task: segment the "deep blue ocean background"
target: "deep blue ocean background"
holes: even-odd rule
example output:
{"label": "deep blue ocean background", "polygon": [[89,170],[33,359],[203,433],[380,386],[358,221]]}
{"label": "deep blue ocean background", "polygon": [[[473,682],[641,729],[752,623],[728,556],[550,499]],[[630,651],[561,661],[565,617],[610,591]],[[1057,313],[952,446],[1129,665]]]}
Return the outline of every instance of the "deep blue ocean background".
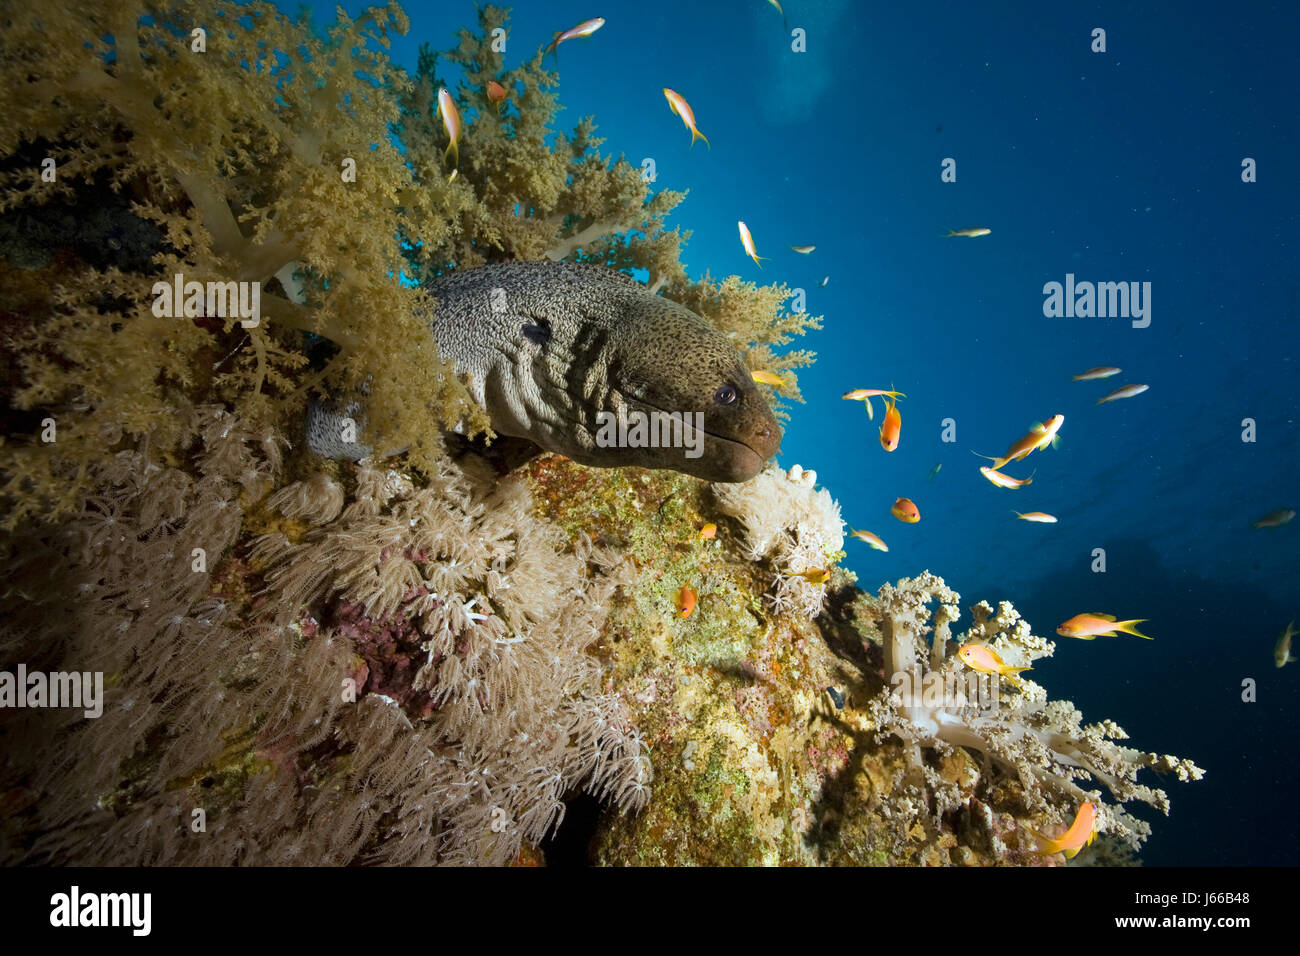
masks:
{"label": "deep blue ocean background", "polygon": [[[817,364],[799,375],[807,403],[793,409],[779,461],[815,469],[853,527],[874,530],[891,546],[884,554],[852,540],[846,562],[866,589],[930,568],[972,602],[1010,600],[1042,635],[1084,610],[1146,619],[1151,642],[1125,637],[1085,642],[1064,639],[1033,675],[1054,696],[1073,700],[1088,720],[1116,719],[1139,747],[1192,758],[1209,772],[1200,784],[1146,778],[1171,793],[1172,816],[1138,810],[1156,829],[1142,856],[1147,865],[1296,864],[1300,845],[1294,803],[1300,780],[1295,752],[1300,663],[1276,670],[1271,648],[1288,621],[1300,616],[1300,524],[1254,531],[1251,521],[1284,506],[1299,509],[1300,125],[1294,65],[1300,3],[935,3],[866,5],[845,0],[787,0],[787,23],[807,31],[807,53],[794,53],[780,15],[765,0],[519,3],[508,35],[507,64],[527,60],[557,32],[599,15],[608,21],[594,37],[560,46],[561,128],[593,115],[606,152],[656,160],[659,187],[691,191],[668,222],[695,231],[683,255],[688,272],[799,286],[826,327],[792,344],[819,352]],[[1122,318],[1044,318],[1043,286],[1070,273],[1080,281],[1151,282],[1151,326],[1138,330]],[[419,42],[444,50],[476,20],[473,2],[407,3],[412,29],[393,44],[392,57],[413,71]],[[992,487],[971,450],[993,456],[1052,413],[1065,414],[1061,446],[1006,469],[1035,483],[1015,492]],[[903,391],[901,447],[887,455],[860,404],[839,399],[848,388],[894,386]],[[665,105],[663,86],[683,94],[713,147],[697,144]],[[917,502],[923,521],[904,526],[887,509],[900,494]],[[1147,394],[1097,407],[1096,398],[1128,382],[1149,384]],[[743,254],[735,222],[745,220],[765,261],[761,270]],[[1123,374],[1103,382],[1071,382],[1071,375],[1097,365],[1121,366]],[[1017,521],[1010,509],[1054,513],[1056,526]],[[944,238],[948,229],[990,227],[985,239]],[[940,182],[942,160],[956,160],[957,182]],[[1243,158],[1256,160],[1258,182],[1242,183]],[[332,2],[311,5],[319,23],[333,21]],[[1107,572],[1090,571],[1093,549],[1105,548]],[[941,442],[943,419],[955,419],[956,443]],[[1106,53],[1090,51],[1096,27],[1106,30]],[[1257,703],[1242,702],[1244,680],[1257,681]],[[1257,441],[1242,442],[1244,418],[1256,420]],[[809,257],[789,251],[793,244],[816,244]]]}

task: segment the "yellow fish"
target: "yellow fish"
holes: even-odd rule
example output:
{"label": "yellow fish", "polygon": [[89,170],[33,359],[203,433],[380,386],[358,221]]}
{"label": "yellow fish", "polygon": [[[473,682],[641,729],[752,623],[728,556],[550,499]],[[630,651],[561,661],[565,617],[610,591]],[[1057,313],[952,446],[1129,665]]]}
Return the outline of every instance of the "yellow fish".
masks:
{"label": "yellow fish", "polygon": [[824,585],[830,580],[830,570],[819,568],[813,568],[800,572],[793,573],[792,576],[800,577],[814,585]]}
{"label": "yellow fish", "polygon": [[1032,667],[1012,667],[1004,662],[995,651],[984,645],[969,642],[960,648],[957,655],[959,659],[969,667],[981,673],[994,674],[1007,678],[1017,685],[1023,683],[1018,675],[1023,671],[1032,670]]}
{"label": "yellow fish", "polygon": [[1012,513],[1023,520],[1040,523],[1056,523],[1057,519],[1055,516],[1041,512],[1036,512],[1022,513],[1014,511]]}
{"label": "yellow fish", "polygon": [[706,146],[711,150],[711,145],[706,137],[697,129],[694,114],[687,101],[672,89],[664,88],[663,92],[673,113],[679,116],[685,125],[692,132],[691,148],[697,138],[702,139],[706,142]]}
{"label": "yellow fish", "polygon": [[709,522],[705,524],[698,533],[697,540],[707,540],[715,537],[717,530],[717,524]]}
{"label": "yellow fish", "polygon": [[991,234],[991,229],[982,227],[978,228],[972,228],[954,231],[950,230],[947,237],[966,237],[973,238],[986,236]]}
{"label": "yellow fish", "polygon": [[752,380],[760,384],[764,384],[776,387],[783,387],[785,384],[783,379],[779,376],[773,373],[765,371],[753,371],[751,374]]}
{"label": "yellow fish", "polygon": [[1092,640],[1099,636],[1117,636],[1121,632],[1149,640],[1154,639],[1138,631],[1136,625],[1144,622],[1148,619],[1136,619],[1120,622],[1112,615],[1097,613],[1085,613],[1076,616],[1058,626],[1057,634],[1064,637],[1071,637],[1086,640]]}
{"label": "yellow fish", "polygon": [[885,552],[889,551],[888,547],[878,536],[870,531],[851,530],[850,537],[856,538],[866,543],[874,549]]}
{"label": "yellow fish", "polygon": [[761,257],[757,255],[753,239],[749,230],[744,221],[739,221],[738,226],[742,245],[745,251],[755,262],[761,270],[760,259],[765,259],[768,257]]}
{"label": "yellow fish", "polygon": [[1011,477],[986,466],[982,466],[979,471],[992,483],[1000,487],[1011,489],[1017,489],[1032,483],[1034,471],[1028,478],[1022,480]]}
{"label": "yellow fish", "polygon": [[458,143],[461,131],[461,120],[455,103],[450,93],[444,88],[440,88],[437,97],[438,106],[437,111],[443,122],[444,127],[450,139],[449,145],[444,154],[444,161],[450,160],[454,168],[458,166]]}

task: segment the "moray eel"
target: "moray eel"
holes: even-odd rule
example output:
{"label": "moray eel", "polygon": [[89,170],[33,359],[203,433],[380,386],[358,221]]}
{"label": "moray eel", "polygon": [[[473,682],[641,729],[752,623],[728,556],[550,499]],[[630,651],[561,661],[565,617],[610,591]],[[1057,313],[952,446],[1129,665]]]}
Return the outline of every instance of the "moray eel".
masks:
{"label": "moray eel", "polygon": [[[486,411],[496,434],[523,439],[585,465],[600,467],[636,466],[677,470],[708,481],[741,482],[755,476],[778,449],[782,431],[736,349],[721,332],[684,306],[654,294],[627,275],[598,266],[551,262],[517,262],[452,272],[429,283],[428,290],[437,303],[431,326],[440,353],[451,359],[473,397]],[[369,450],[335,441],[340,414],[318,404],[308,412],[308,442],[315,451],[331,457],[358,457]],[[657,440],[626,426],[619,435],[617,421],[633,427],[638,419],[657,426],[656,437],[672,437],[668,447],[649,447]],[[702,432],[681,431],[681,423],[702,425]],[[358,415],[362,402],[344,407],[344,414]]]}

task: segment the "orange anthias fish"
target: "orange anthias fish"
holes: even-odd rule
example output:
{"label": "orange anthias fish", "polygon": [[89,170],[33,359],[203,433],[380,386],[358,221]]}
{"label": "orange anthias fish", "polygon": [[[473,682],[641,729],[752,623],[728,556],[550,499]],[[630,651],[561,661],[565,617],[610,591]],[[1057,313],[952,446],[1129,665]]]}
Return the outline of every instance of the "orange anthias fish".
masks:
{"label": "orange anthias fish", "polygon": [[982,227],[978,228],[971,228],[954,231],[950,230],[947,237],[963,237],[974,238],[986,236],[991,234],[991,229]]}
{"label": "orange anthias fish", "polygon": [[682,586],[676,593],[674,600],[674,604],[679,610],[679,617],[683,619],[689,617],[695,608],[698,600],[697,592],[689,586]]}
{"label": "orange anthias fish", "polygon": [[909,499],[902,497],[898,497],[890,510],[893,515],[901,521],[908,523],[916,523],[920,521],[920,515],[919,510],[915,503]]}
{"label": "orange anthias fish", "polygon": [[979,471],[992,483],[1000,487],[1011,489],[1017,489],[1032,483],[1034,471],[1028,478],[1022,480],[1011,477],[986,466],[982,466]]}
{"label": "orange anthias fish", "polygon": [[707,137],[698,130],[693,112],[686,100],[679,94],[668,88],[663,88],[663,92],[673,113],[679,116],[692,134],[691,148],[698,137],[706,142],[706,147],[712,149]]}
{"label": "orange anthias fish", "polygon": [[714,538],[717,532],[717,525],[711,522],[706,524],[698,531],[697,540],[706,540]]}
{"label": "orange anthias fish", "polygon": [[988,458],[994,462],[990,469],[996,472],[1011,461],[1025,458],[1032,452],[1056,443],[1058,433],[1064,421],[1064,415],[1056,414],[1047,420],[1032,427],[1030,432],[1010,446],[1005,456],[998,458],[976,454],[980,457]]}
{"label": "orange anthias fish", "polygon": [[549,53],[554,52],[558,63],[558,45],[573,38],[589,37],[605,25],[605,19],[600,17],[587,20],[572,28],[557,34],[546,52]]}
{"label": "orange anthias fish", "polygon": [[1019,674],[1024,671],[1032,670],[1032,667],[1012,667],[1005,663],[995,651],[984,645],[969,642],[960,648],[957,655],[962,662],[972,669],[982,673],[999,675],[1008,679],[1018,686],[1022,683]]}
{"label": "orange anthias fish", "polygon": [[1127,385],[1113,391],[1102,398],[1097,400],[1095,404],[1099,405],[1108,402],[1135,396],[1148,390],[1149,386],[1144,384],[1138,385]]}
{"label": "orange anthias fish", "polygon": [[1095,838],[1096,808],[1091,802],[1084,802],[1080,807],[1072,824],[1060,837],[1050,838],[1029,829],[1038,844],[1036,852],[1042,854],[1064,853],[1067,859],[1073,858],[1083,847],[1092,843]]}
{"label": "orange anthias fish", "polygon": [[508,94],[506,89],[499,83],[494,80],[489,80],[486,85],[486,93],[489,101],[500,108],[504,108],[504,102]]}
{"label": "orange anthias fish", "polygon": [[1120,622],[1112,615],[1097,613],[1086,613],[1077,615],[1059,626],[1057,630],[1057,635],[1088,640],[1092,640],[1099,636],[1117,636],[1121,632],[1149,640],[1153,638],[1138,631],[1136,625],[1144,622],[1148,619],[1136,619]]}
{"label": "orange anthias fish", "polygon": [[744,221],[739,221],[738,226],[739,232],[743,247],[745,251],[761,269],[760,259],[765,259],[768,257],[761,257],[757,255],[754,242],[751,234],[747,226]]}
{"label": "orange anthias fish", "polygon": [[896,406],[896,401],[891,398],[887,400],[885,416],[880,431],[880,444],[888,452],[892,452],[898,447],[901,428],[901,415]]}
{"label": "orange anthias fish", "polygon": [[1079,374],[1071,376],[1073,381],[1086,381],[1097,380],[1107,378],[1119,373],[1121,369],[1113,367],[1096,367]]}
{"label": "orange anthias fish", "polygon": [[750,378],[757,383],[769,385],[775,387],[782,387],[786,384],[781,377],[773,373],[765,371],[753,371]]}
{"label": "orange anthias fish", "polygon": [[1281,508],[1253,522],[1251,526],[1257,529],[1274,527],[1278,527],[1286,524],[1295,518],[1296,514],[1295,510],[1287,508]]}
{"label": "orange anthias fish", "polygon": [[888,552],[889,548],[878,536],[870,531],[851,530],[850,537],[856,538],[866,543],[874,549],[879,550],[884,552]]}
{"label": "orange anthias fish", "polygon": [[444,161],[450,160],[454,168],[458,166],[458,144],[461,131],[461,122],[457,108],[451,94],[444,88],[440,88],[437,97],[438,106],[437,111],[443,122],[444,127],[450,139],[450,143],[444,154]]}

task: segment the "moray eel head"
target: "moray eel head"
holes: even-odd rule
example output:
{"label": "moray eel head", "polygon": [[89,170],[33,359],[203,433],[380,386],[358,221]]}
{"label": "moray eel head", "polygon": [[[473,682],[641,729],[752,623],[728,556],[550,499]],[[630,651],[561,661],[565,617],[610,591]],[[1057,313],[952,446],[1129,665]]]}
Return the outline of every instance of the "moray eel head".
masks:
{"label": "moray eel head", "polygon": [[686,432],[689,439],[679,447],[623,447],[623,463],[655,468],[671,468],[708,481],[743,482],[755,476],[778,449],[783,431],[739,354],[723,334],[688,309],[662,297],[644,297],[626,315],[628,335],[622,338],[610,371],[610,385],[616,401],[620,396],[627,410],[660,421],[678,416],[685,422],[702,425],[703,434]]}

